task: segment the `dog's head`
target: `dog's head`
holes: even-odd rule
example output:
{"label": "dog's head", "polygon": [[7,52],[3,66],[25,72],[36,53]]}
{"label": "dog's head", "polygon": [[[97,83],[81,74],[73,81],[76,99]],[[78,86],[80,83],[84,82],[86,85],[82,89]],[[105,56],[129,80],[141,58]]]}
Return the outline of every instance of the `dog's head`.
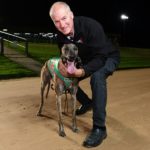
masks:
{"label": "dog's head", "polygon": [[61,50],[62,54],[61,57],[62,61],[65,65],[67,68],[68,73],[72,74],[73,72],[74,74],[75,69],[81,67],[81,60],[78,55],[78,48],[75,44],[71,43],[69,44],[64,44]]}

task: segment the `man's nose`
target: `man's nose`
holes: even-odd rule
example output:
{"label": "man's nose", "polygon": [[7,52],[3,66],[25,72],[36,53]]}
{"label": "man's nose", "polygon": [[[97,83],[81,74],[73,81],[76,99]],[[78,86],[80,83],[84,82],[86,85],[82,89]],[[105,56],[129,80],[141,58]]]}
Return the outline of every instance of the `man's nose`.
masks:
{"label": "man's nose", "polygon": [[60,25],[62,29],[65,25],[64,21],[61,21],[60,24]]}

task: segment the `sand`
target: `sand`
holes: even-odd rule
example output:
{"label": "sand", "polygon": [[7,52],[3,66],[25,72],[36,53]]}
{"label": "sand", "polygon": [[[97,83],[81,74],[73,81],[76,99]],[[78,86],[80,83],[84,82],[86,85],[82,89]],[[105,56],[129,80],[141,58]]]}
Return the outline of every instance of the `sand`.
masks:
{"label": "sand", "polygon": [[[38,77],[27,78],[6,80],[0,80],[0,150],[82,150],[87,149],[82,146],[82,143],[92,126],[92,110],[81,116],[77,116],[77,121],[79,132],[77,133],[72,132],[71,127],[71,110],[69,109],[68,115],[63,115],[64,128],[67,136],[65,137],[59,137],[58,132],[57,113],[55,103],[55,95],[54,91],[50,91],[49,96],[45,103],[43,111],[44,117],[37,117],[36,114],[38,110],[40,102],[40,78]],[[150,69],[136,69],[130,70],[116,71],[113,75],[109,77],[107,82],[108,88],[107,118],[106,121],[108,136],[101,145],[91,149],[98,150],[150,150]],[[80,83],[81,87],[83,87],[89,96],[91,98],[91,93],[89,85],[89,78]],[[69,106],[71,105],[71,101],[69,101]]]}

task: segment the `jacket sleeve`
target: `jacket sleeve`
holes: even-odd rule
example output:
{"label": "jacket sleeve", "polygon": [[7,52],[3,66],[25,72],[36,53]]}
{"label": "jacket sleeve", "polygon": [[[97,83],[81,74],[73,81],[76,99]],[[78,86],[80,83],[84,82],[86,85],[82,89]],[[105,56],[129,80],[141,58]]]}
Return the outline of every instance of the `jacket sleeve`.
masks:
{"label": "jacket sleeve", "polygon": [[90,75],[101,68],[102,67],[103,67],[105,63],[107,58],[108,58],[110,53],[117,50],[113,47],[113,46],[111,42],[107,37],[105,34],[103,29],[102,26],[98,25],[97,26],[96,28],[89,28],[89,29],[86,35],[85,34],[86,40],[87,48],[89,48],[90,53],[91,51],[91,56],[89,56],[90,58],[88,62],[83,66],[84,71],[87,76]]}
{"label": "jacket sleeve", "polygon": [[85,70],[85,75],[88,76],[90,75],[101,68],[103,66],[104,66],[106,58],[107,57],[103,54],[99,54],[94,57],[84,65],[83,66],[84,72]]}

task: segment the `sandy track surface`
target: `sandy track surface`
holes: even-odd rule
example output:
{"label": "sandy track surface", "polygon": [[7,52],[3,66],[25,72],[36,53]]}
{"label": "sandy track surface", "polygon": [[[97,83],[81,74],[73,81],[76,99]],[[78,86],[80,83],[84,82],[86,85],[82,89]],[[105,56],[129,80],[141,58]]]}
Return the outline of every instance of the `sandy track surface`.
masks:
{"label": "sandy track surface", "polygon": [[[83,150],[87,148],[82,147],[82,142],[91,128],[92,124],[92,111],[89,112],[77,118],[79,133],[73,133],[71,129],[71,114],[69,109],[68,115],[64,115],[63,118],[65,131],[67,135],[65,138],[59,136],[58,132],[57,115],[55,103],[55,95],[53,91],[50,92],[49,97],[45,102],[45,106],[43,111],[44,117],[37,117],[36,114],[39,106],[40,98],[40,77],[28,78],[8,80],[1,80],[0,83],[0,150]],[[140,69],[136,70],[118,71],[108,78],[108,94],[107,117],[108,138],[99,146],[91,149],[98,150],[149,150],[150,148],[150,69]],[[91,98],[90,86],[88,86],[89,79],[88,79],[81,82],[80,84],[86,91]],[[69,106],[72,104],[69,100]]]}

